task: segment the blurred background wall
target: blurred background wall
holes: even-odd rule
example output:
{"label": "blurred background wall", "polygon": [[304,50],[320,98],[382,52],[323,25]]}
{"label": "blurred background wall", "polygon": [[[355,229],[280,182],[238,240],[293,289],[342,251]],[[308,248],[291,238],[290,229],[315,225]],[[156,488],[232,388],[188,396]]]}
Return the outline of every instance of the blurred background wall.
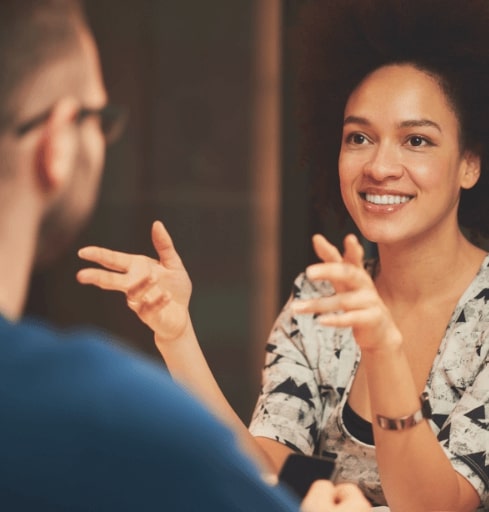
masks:
{"label": "blurred background wall", "polygon": [[310,259],[309,237],[313,223],[307,200],[308,181],[297,160],[290,71],[284,35],[294,21],[299,1],[261,0],[87,0],[87,11],[99,46],[110,101],[129,107],[129,125],[121,140],[109,149],[99,204],[91,221],[75,248],[56,265],[35,275],[27,312],[44,316],[62,326],[87,325],[115,334],[123,343],[160,362],[149,331],[126,306],[123,295],[78,285],[74,276],[83,263],[76,256],[76,248],[93,243],[119,250],[154,255],[150,239],[150,225],[155,218],[164,221],[195,285],[190,308],[199,340],[222,389],[243,419],[248,421],[256,398],[265,342],[274,318],[288,295],[294,277]]}

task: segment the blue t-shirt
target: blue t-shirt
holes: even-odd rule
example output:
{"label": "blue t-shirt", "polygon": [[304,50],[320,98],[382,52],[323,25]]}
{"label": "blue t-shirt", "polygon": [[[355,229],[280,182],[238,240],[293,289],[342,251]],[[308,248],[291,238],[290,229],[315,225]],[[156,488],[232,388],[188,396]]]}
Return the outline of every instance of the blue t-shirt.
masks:
{"label": "blue t-shirt", "polygon": [[262,482],[255,466],[238,450],[233,435],[202,406],[171,380],[164,367],[121,349],[99,335],[88,331],[62,333],[32,321],[12,324],[0,317],[0,510],[11,511],[105,511],[237,511],[248,512],[299,511],[299,505],[285,490],[270,487]]}

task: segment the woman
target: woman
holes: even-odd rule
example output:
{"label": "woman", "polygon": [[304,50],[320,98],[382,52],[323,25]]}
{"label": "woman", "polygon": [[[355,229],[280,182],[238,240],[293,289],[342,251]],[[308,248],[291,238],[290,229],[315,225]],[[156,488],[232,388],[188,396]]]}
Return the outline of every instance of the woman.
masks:
{"label": "woman", "polygon": [[378,259],[365,262],[363,249],[355,235],[346,236],[342,254],[321,235],[312,237],[319,263],[310,266],[295,282],[293,293],[276,322],[269,340],[261,393],[248,432],[221,393],[201,353],[187,310],[192,285],[162,223],[153,225],[153,240],[161,261],[92,247],[80,250],[80,257],[103,265],[109,270],[84,269],[77,275],[80,282],[127,293],[128,304],[155,332],[155,341],[172,374],[201,397],[238,432],[246,449],[275,473],[292,451],[336,456],[339,469],[338,481],[355,481],[374,504],[388,504],[393,512],[443,510],[470,511],[489,506],[489,439],[487,417],[489,410],[489,306],[489,256],[466,235],[488,235],[488,174],[486,152],[489,148],[489,1],[379,0],[372,2],[347,0],[306,2],[301,26],[300,79],[306,146],[312,168],[318,169],[316,190],[324,194],[322,205],[331,207],[339,196],[362,235],[377,245]]}

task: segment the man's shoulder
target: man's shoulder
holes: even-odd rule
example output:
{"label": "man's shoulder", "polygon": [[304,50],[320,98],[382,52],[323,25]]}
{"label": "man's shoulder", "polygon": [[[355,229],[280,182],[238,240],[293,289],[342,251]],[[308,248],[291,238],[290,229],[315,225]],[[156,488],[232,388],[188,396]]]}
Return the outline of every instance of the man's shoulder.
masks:
{"label": "man's shoulder", "polygon": [[255,467],[238,450],[233,435],[198,402],[172,381],[162,364],[154,363],[102,340],[97,334],[81,331],[64,334],[51,327],[27,322],[15,325],[0,321],[0,421],[1,426],[0,499],[8,489],[8,500],[16,503],[16,510],[30,510],[29,505],[47,502],[51,510],[68,510],[74,503],[77,510],[192,510],[209,507],[215,510],[295,510],[293,502],[261,483]]}
{"label": "man's shoulder", "polygon": [[[111,422],[111,428],[123,429],[128,423],[151,422],[161,413],[153,406],[158,403],[166,413],[184,414],[192,400],[185,391],[173,382],[162,361],[156,361],[123,347],[119,343],[103,333],[87,329],[63,331],[36,320],[30,320],[12,324],[2,319],[0,323],[0,392],[6,400],[37,411],[39,421],[46,409],[46,420],[59,421],[55,416],[67,417],[71,414],[77,416],[77,425],[104,422],[102,427]],[[190,410],[202,412],[198,405]],[[119,418],[124,418],[124,422],[117,426]]]}

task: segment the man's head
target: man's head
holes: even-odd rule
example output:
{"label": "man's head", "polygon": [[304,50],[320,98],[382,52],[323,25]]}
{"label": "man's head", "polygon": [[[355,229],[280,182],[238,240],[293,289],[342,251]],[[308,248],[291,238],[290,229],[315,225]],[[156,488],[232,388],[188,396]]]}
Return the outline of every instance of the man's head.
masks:
{"label": "man's head", "polygon": [[[105,153],[105,143],[99,111],[107,102],[96,46],[86,23],[80,2],[75,0],[3,0],[0,4],[0,150],[0,212],[3,218],[18,221],[17,230],[27,229],[37,241],[36,263],[52,257],[74,237],[91,212],[96,199]],[[0,220],[0,236],[6,229]]]}

